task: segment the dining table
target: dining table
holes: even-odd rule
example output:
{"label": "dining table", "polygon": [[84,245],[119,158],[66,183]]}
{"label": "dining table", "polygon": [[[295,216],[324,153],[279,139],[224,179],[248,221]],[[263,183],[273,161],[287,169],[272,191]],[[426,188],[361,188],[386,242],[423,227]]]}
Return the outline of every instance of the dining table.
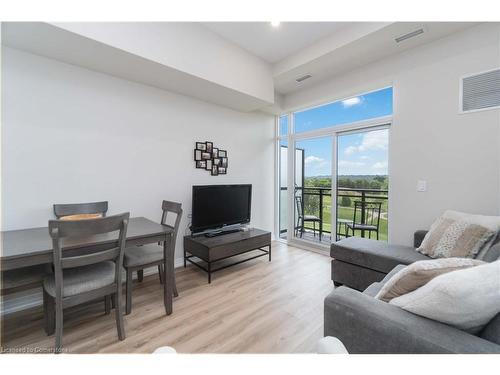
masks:
{"label": "dining table", "polygon": [[[49,234],[48,226],[24,229],[1,231],[0,271],[9,271],[31,266],[53,264],[53,251],[52,240]],[[169,227],[155,222],[144,217],[134,217],[129,219],[126,237],[126,247],[137,246],[153,243],[163,243],[164,259],[164,265],[163,269],[164,275],[164,305],[167,316],[173,313],[174,258],[175,244],[173,244],[173,229]],[[75,256],[108,248],[118,241],[118,231],[97,235],[66,238],[62,239],[62,246],[63,256]]]}

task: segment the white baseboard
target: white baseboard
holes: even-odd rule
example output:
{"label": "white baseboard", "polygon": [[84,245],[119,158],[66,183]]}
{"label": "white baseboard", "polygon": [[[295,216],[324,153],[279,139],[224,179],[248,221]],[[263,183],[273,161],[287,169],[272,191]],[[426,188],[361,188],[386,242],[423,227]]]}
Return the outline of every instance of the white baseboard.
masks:
{"label": "white baseboard", "polygon": [[[1,297],[0,312],[0,316],[4,316],[13,313],[24,310],[41,306],[43,301],[42,292],[41,288],[36,288],[25,291]],[[148,276],[157,273],[157,268],[152,267],[144,270],[144,276]],[[183,267],[183,258],[176,258],[174,262],[174,267],[176,268]]]}

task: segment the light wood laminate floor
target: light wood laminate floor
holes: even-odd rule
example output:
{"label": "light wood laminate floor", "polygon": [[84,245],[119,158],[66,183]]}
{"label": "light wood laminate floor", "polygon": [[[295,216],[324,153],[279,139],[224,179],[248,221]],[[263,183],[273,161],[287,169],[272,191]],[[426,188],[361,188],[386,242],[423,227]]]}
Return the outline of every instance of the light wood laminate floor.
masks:
{"label": "light wood laminate floor", "polygon": [[[162,291],[157,274],[146,276],[141,284],[134,281],[132,314],[125,316],[126,339],[120,342],[117,337],[114,314],[104,315],[104,303],[98,303],[77,307],[65,312],[63,347],[70,353],[150,353],[159,346],[171,346],[181,353],[305,353],[314,351],[316,341],[323,336],[323,299],[333,288],[330,276],[330,260],[327,256],[274,242],[272,262],[263,257],[214,273],[212,283],[208,285],[206,274],[192,265],[185,268],[176,269],[179,297],[174,299],[174,314],[166,317],[163,305]],[[43,329],[42,309],[35,309],[27,312],[12,314],[3,319],[2,348],[23,347],[51,348],[54,344],[54,336],[47,337]]]}

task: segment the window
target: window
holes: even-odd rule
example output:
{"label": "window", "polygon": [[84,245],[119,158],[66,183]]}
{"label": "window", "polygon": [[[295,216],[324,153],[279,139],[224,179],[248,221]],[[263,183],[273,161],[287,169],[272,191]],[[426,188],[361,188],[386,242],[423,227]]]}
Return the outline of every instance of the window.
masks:
{"label": "window", "polygon": [[288,116],[284,115],[285,116],[281,116],[279,120],[279,135],[282,136],[287,136],[288,132]]}
{"label": "window", "polygon": [[383,89],[362,95],[349,98],[299,112],[294,113],[295,132],[298,133],[325,128],[332,127],[369,119],[391,115],[393,110],[392,105],[392,87]]}

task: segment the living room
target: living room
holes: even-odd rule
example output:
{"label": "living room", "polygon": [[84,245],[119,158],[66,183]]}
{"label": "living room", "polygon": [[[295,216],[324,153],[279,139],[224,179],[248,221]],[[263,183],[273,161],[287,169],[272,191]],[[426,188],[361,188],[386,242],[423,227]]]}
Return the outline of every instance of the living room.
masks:
{"label": "living room", "polygon": [[333,18],[265,17],[243,19],[229,12],[223,23],[220,17],[125,18],[110,22],[87,15],[85,20],[62,12],[24,18],[21,8],[1,21],[2,162],[1,353],[124,354],[181,354],[349,354],[492,354],[485,363],[500,354],[500,21],[489,14],[434,18],[394,14],[390,23],[382,16]]}

